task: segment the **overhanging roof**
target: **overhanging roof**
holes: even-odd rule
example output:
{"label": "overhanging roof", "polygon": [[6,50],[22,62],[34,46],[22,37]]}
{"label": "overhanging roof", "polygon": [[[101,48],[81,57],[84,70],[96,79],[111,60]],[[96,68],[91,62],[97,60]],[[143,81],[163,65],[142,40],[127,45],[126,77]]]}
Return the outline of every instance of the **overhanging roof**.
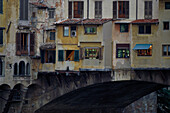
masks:
{"label": "overhanging roof", "polygon": [[136,44],[134,48],[132,49],[135,50],[141,50],[148,49],[153,45],[151,44]]}

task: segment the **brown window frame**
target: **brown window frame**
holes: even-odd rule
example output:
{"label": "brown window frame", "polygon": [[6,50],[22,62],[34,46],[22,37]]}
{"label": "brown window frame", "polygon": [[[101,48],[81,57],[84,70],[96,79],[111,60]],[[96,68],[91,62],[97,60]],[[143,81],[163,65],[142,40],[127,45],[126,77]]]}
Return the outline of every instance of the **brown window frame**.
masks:
{"label": "brown window frame", "polygon": [[129,1],[118,1],[118,18],[129,18]]}
{"label": "brown window frame", "polygon": [[69,1],[68,6],[68,18],[83,18],[84,16],[84,2],[82,1]]}

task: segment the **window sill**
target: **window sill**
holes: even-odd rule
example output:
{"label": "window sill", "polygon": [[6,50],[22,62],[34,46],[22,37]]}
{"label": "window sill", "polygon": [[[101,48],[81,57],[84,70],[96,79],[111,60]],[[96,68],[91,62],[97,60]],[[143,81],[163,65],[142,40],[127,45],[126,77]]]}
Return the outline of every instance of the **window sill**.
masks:
{"label": "window sill", "polygon": [[116,56],[116,59],[129,59],[131,57],[125,58],[117,58]]}
{"label": "window sill", "polygon": [[97,33],[84,33],[84,35],[97,35]]}
{"label": "window sill", "polygon": [[161,56],[166,59],[170,59],[170,56]]}
{"label": "window sill", "polygon": [[1,44],[0,43],[0,47],[3,47],[5,45]]}
{"label": "window sill", "polygon": [[32,77],[29,75],[13,75],[13,77]]}
{"label": "window sill", "polygon": [[152,34],[137,34],[137,36],[144,37],[148,36],[152,36]]}
{"label": "window sill", "polygon": [[0,77],[5,77],[5,75],[0,75]]}

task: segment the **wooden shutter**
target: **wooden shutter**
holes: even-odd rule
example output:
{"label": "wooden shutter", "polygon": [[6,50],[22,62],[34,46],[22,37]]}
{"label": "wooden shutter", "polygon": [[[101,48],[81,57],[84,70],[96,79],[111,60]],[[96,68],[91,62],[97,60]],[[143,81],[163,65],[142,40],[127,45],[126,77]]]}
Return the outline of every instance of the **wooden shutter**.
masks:
{"label": "wooden shutter", "polygon": [[25,0],[25,10],[24,14],[25,16],[24,20],[28,20],[28,0]]}
{"label": "wooden shutter", "polygon": [[0,13],[3,13],[3,0],[0,0]]}
{"label": "wooden shutter", "polygon": [[64,61],[64,50],[58,50],[58,61]]}
{"label": "wooden shutter", "polygon": [[125,18],[129,18],[129,1],[126,1],[125,4]]}
{"label": "wooden shutter", "polygon": [[68,7],[68,17],[71,18],[72,18],[72,2],[69,2]]}
{"label": "wooden shutter", "polygon": [[84,54],[83,48],[80,48],[80,60],[83,60],[84,59],[83,52]]}
{"label": "wooden shutter", "polygon": [[103,58],[103,49],[101,48],[99,48],[99,60],[102,60]]}
{"label": "wooden shutter", "polygon": [[23,5],[24,1],[22,0],[20,0],[20,20],[21,20],[25,19],[23,17],[23,12],[24,12],[23,8],[24,6]]}
{"label": "wooden shutter", "polygon": [[56,51],[54,49],[53,54],[53,63],[57,62],[56,61]]}
{"label": "wooden shutter", "polygon": [[16,33],[16,55],[21,55],[21,33]]}
{"label": "wooden shutter", "polygon": [[31,33],[30,36],[30,55],[34,55],[35,54],[34,50],[35,42],[35,33]]}
{"label": "wooden shutter", "polygon": [[113,18],[116,19],[117,19],[117,1],[113,1]]}
{"label": "wooden shutter", "polygon": [[79,50],[75,50],[74,55],[74,61],[79,61]]}
{"label": "wooden shutter", "polygon": [[3,31],[4,30],[0,29],[0,44],[3,44]]}
{"label": "wooden shutter", "polygon": [[45,51],[44,50],[40,50],[41,56],[41,63],[44,63],[45,57],[44,59],[45,55]]}

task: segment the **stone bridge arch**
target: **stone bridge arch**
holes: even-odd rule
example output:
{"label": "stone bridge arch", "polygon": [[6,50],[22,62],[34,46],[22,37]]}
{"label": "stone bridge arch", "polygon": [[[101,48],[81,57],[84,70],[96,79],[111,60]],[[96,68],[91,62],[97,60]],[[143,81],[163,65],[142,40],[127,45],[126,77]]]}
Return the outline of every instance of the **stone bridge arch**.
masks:
{"label": "stone bridge arch", "polygon": [[[36,111],[43,106],[57,98],[72,91],[86,87],[97,84],[99,84],[116,81],[114,81],[114,75],[111,74],[111,72],[81,72],[80,75],[74,74],[68,75],[64,73],[58,73],[60,74],[52,73],[39,73],[38,78],[36,81],[34,81],[35,84],[29,86],[28,88],[28,92],[32,91],[34,89],[38,88],[38,90],[36,91],[31,95],[30,93],[29,98],[28,100],[27,97],[29,96],[26,96],[26,98],[27,102],[23,105],[22,110],[23,108],[24,113],[32,113]],[[159,84],[159,85],[155,83],[149,83],[152,86],[154,84],[157,88],[163,87],[163,86]],[[39,92],[39,91],[41,92],[39,95],[35,96],[33,95],[37,92]],[[141,80],[142,84],[147,84],[149,82],[142,82]],[[130,80],[126,82],[131,82],[133,80]],[[145,94],[144,92],[142,96],[146,95]],[[135,86],[137,85],[133,84],[135,88]],[[127,87],[125,86],[127,85],[123,86],[121,87]],[[141,87],[144,87],[143,85]],[[149,89],[149,87],[145,87],[148,88]],[[125,82],[127,81],[123,81]],[[143,88],[139,88],[141,89]],[[154,89],[153,87],[152,89]],[[145,90],[144,88],[143,90]],[[151,90],[147,90],[149,91]],[[149,94],[148,92],[147,94]],[[140,95],[139,97],[141,97]],[[157,86],[158,85],[158,87]]]}

